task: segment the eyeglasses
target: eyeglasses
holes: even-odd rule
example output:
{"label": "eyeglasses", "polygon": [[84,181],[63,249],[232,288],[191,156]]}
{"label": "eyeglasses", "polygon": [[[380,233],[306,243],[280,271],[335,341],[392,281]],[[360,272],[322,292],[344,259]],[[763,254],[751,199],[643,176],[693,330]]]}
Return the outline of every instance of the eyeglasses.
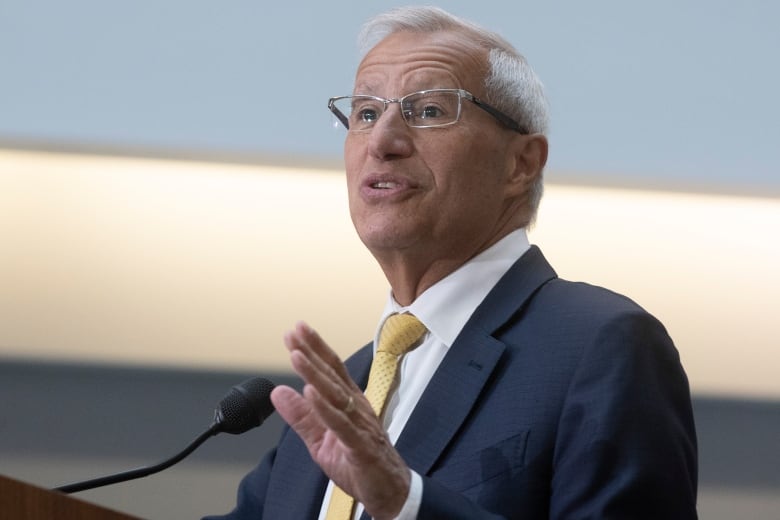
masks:
{"label": "eyeglasses", "polygon": [[458,121],[461,113],[462,99],[468,100],[491,115],[508,128],[523,134],[529,133],[518,122],[497,109],[473,96],[470,92],[462,89],[432,89],[411,93],[396,99],[389,99],[368,95],[359,95],[332,97],[328,102],[328,107],[344,126],[352,132],[369,132],[391,103],[399,103],[404,121],[409,126],[415,128],[428,128],[452,125]]}

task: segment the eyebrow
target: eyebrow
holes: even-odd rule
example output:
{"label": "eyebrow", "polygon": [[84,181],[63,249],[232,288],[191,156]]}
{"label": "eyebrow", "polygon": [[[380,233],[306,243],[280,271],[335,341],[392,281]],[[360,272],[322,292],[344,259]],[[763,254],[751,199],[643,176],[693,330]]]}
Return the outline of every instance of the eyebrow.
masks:
{"label": "eyebrow", "polygon": [[380,86],[381,88],[381,82],[363,82],[359,83],[355,83],[353,87],[353,92],[356,93],[360,92],[361,93],[372,93],[377,91]]}
{"label": "eyebrow", "polygon": [[[434,82],[427,84],[423,87],[419,86],[409,88],[404,90],[404,91],[393,98],[399,98],[409,94],[422,91],[442,89],[464,89],[461,86],[449,84],[449,82],[445,83]],[[364,84],[360,89],[354,88],[351,95],[367,95],[386,98],[385,97],[375,93],[379,90],[372,87],[374,86],[368,86]]]}

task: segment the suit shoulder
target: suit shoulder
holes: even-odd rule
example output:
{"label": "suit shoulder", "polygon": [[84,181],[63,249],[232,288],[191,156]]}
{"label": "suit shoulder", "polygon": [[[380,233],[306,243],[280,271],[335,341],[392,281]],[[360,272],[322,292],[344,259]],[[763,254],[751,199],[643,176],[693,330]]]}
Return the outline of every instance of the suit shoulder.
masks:
{"label": "suit shoulder", "polygon": [[636,313],[647,314],[646,310],[629,297],[603,287],[583,282],[576,282],[555,278],[543,285],[532,300],[532,304],[543,305],[566,313],[584,313],[592,315],[604,314],[611,315],[627,313],[631,314]]}
{"label": "suit shoulder", "polygon": [[572,353],[591,348],[603,350],[607,344],[613,343],[625,353],[641,344],[653,343],[655,349],[662,344],[666,346],[662,350],[670,350],[672,342],[664,325],[655,317],[630,298],[605,288],[581,282],[573,282],[556,278],[544,284],[527,303],[525,307],[506,324],[505,330],[517,332],[527,338],[533,338],[536,343],[554,342],[562,349],[565,344]]}

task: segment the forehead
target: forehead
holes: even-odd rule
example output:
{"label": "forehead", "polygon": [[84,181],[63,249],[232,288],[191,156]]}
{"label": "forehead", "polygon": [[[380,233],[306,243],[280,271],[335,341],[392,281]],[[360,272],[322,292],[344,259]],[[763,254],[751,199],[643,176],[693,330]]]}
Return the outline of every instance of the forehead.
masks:
{"label": "forehead", "polygon": [[396,92],[397,89],[450,88],[456,87],[468,89],[480,96],[487,70],[487,51],[467,39],[462,33],[448,32],[421,33],[404,31],[391,34],[380,42],[368,52],[358,67],[355,84],[355,90],[369,93],[389,95],[401,95],[407,91]]}

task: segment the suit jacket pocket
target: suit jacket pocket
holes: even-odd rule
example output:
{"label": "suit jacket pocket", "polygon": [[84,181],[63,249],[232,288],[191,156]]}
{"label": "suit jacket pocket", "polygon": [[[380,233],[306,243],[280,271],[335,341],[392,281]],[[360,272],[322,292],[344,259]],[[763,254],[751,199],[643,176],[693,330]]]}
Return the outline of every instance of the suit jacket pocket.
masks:
{"label": "suit jacket pocket", "polygon": [[445,456],[440,465],[431,470],[430,476],[452,490],[462,492],[493,479],[508,478],[515,472],[523,468],[528,437],[528,431],[523,431],[491,445],[469,453],[464,448],[457,446]]}

